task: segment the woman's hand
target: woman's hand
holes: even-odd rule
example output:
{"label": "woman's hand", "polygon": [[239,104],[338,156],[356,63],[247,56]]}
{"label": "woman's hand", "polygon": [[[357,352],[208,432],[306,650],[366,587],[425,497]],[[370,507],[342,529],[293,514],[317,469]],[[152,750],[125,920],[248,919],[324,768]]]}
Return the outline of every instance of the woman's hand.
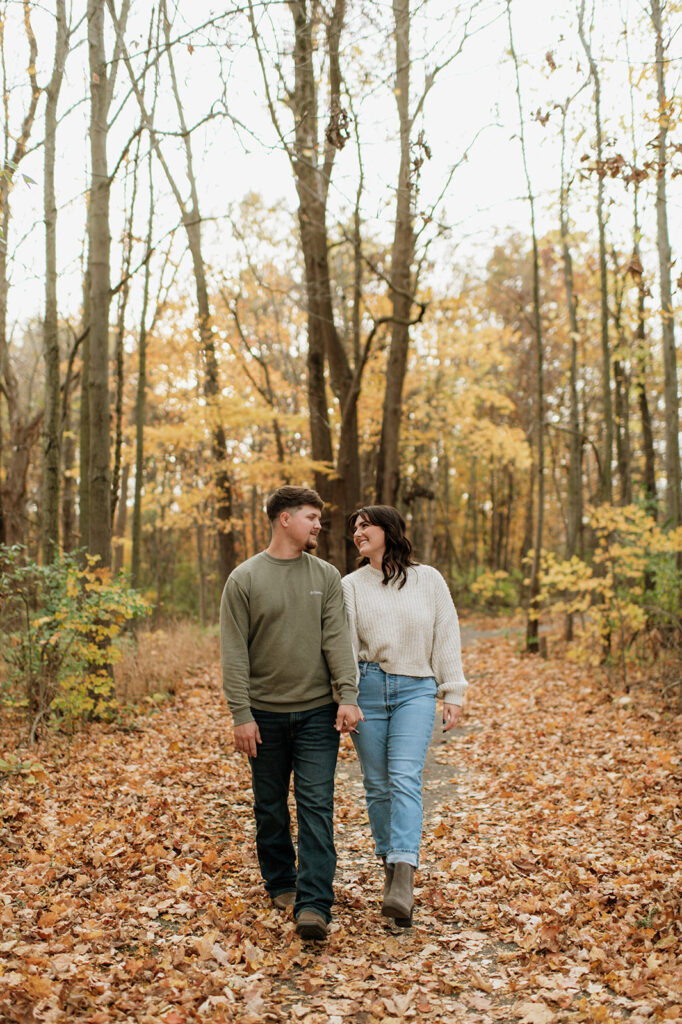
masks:
{"label": "woman's hand", "polygon": [[358,724],[364,720],[364,715],[360,708],[356,705],[340,705],[338,709],[335,725],[336,730],[342,733],[356,733]]}
{"label": "woman's hand", "polygon": [[443,731],[446,732],[451,730],[458,722],[461,716],[461,707],[451,703],[443,703]]}

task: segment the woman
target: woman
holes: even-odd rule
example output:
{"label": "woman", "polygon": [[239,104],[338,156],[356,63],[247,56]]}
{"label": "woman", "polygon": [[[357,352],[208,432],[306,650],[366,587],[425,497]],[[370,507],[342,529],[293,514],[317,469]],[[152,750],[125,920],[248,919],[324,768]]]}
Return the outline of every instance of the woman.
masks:
{"label": "woman", "polygon": [[413,561],[402,515],[392,506],[376,505],[362,508],[350,515],[349,523],[360,557],[359,568],[342,579],[346,611],[359,669],[359,704],[364,716],[352,738],[361,763],[369,819],[377,853],[384,863],[385,879],[382,913],[404,928],[412,924],[414,871],[418,866],[423,821],[422,771],[434,724],[437,695],[444,698],[443,727],[446,732],[457,723],[467,684],[462,671],[458,617],[445,581],[436,569]]}

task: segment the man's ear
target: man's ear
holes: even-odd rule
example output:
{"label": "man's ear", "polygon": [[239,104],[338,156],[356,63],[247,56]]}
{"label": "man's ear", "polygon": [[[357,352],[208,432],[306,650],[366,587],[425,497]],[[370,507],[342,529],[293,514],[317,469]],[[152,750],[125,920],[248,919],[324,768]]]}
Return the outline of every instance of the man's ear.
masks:
{"label": "man's ear", "polygon": [[282,527],[286,528],[291,517],[289,511],[285,510],[280,513],[279,522]]}

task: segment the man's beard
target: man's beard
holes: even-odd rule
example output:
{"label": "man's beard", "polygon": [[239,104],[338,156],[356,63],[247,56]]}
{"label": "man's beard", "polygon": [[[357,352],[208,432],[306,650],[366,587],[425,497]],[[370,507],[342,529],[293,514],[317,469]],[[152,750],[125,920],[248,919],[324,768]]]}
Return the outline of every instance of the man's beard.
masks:
{"label": "man's beard", "polygon": [[307,541],[305,547],[305,551],[314,551],[317,546],[317,537],[310,536]]}

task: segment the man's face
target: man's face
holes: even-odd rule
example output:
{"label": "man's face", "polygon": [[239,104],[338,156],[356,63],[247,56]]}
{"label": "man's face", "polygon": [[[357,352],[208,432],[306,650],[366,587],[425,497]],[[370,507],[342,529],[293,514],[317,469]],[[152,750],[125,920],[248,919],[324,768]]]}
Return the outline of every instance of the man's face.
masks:
{"label": "man's face", "polygon": [[298,509],[288,511],[281,514],[285,519],[288,537],[303,551],[315,551],[317,544],[317,537],[321,528],[321,511],[314,506],[304,505]]}

